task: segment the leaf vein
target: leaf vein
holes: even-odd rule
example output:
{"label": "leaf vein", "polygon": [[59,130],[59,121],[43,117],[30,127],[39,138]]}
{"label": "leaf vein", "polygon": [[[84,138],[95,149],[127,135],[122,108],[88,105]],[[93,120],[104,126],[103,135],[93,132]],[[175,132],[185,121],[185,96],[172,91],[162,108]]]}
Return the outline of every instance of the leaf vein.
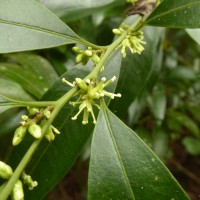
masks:
{"label": "leaf vein", "polygon": [[183,9],[187,7],[197,5],[195,4],[200,4],[200,1],[198,0],[198,1],[190,3],[187,4],[182,6],[178,7],[175,8],[162,13],[151,18],[144,23],[147,24],[152,21],[156,19],[161,18],[163,16],[167,15],[167,14],[175,12],[175,11]]}
{"label": "leaf vein", "polygon": [[34,30],[37,31],[50,34],[56,36],[65,38],[70,40],[74,40],[74,43],[79,42],[80,42],[82,41],[77,38],[70,36],[68,36],[64,34],[54,31],[38,27],[30,25],[18,23],[16,22],[8,21],[0,19],[0,23],[14,26],[21,27]]}
{"label": "leaf vein", "polygon": [[113,134],[112,128],[111,128],[107,114],[107,107],[105,106],[104,105],[103,110],[105,117],[106,122],[110,135],[114,145],[115,150],[117,154],[118,159],[120,163],[124,177],[130,192],[132,196],[133,200],[135,200],[135,197],[133,192],[132,189],[129,179],[124,166],[121,156],[116,143],[115,138]]}

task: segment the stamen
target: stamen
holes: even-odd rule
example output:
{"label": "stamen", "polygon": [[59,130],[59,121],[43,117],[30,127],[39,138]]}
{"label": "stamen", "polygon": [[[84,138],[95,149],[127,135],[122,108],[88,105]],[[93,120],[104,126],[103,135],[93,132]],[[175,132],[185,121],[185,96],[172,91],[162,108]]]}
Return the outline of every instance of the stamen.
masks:
{"label": "stamen", "polygon": [[72,83],[71,83],[64,78],[63,77],[62,82],[63,82],[67,84],[72,87],[74,87],[76,86]]}

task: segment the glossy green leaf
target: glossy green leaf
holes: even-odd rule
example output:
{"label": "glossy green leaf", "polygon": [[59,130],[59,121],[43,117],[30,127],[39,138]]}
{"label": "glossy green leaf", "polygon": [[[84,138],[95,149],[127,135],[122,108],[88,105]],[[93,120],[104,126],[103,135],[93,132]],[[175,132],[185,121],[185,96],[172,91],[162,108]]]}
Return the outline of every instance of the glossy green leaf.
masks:
{"label": "glossy green leaf", "polygon": [[[71,118],[78,110],[77,106],[76,108],[72,107],[67,104],[61,111],[54,122],[54,126],[61,132],[54,141],[50,143],[45,140],[41,143],[30,164],[29,165],[27,172],[30,173],[34,180],[37,180],[41,187],[37,187],[32,191],[26,191],[25,195],[27,199],[32,200],[39,200],[44,198],[47,194],[64,176],[71,168],[74,163],[82,150],[90,135],[94,126],[90,120],[91,123],[87,125],[82,125],[82,114],[76,121],[72,121]],[[62,78],[65,78],[69,81],[73,81],[77,77],[83,78],[90,72],[93,67],[91,63],[86,66],[79,65],[73,68],[66,73],[61,77],[59,79],[45,95],[42,99],[45,100],[55,100],[59,98],[67,92],[71,88],[62,82]],[[108,60],[105,64],[105,69],[101,75],[107,77],[107,78],[120,75],[119,74],[121,63],[121,55],[119,51],[115,51]],[[29,146],[32,139],[26,137],[27,141],[22,141],[22,144],[21,144],[15,148],[11,155],[10,160],[12,166],[16,166],[25,152]],[[117,83],[117,81],[109,86],[109,91],[114,91]],[[50,174],[54,174],[54,176],[50,176]]]}
{"label": "glossy green leaf", "polygon": [[159,71],[161,63],[162,54],[160,50],[160,43],[162,39],[164,32],[162,28],[145,27],[144,32],[144,39],[148,44],[144,45],[145,49],[141,55],[136,54],[128,53],[125,59],[123,59],[122,64],[118,85],[116,91],[122,94],[122,98],[113,100],[110,107],[120,118],[125,116],[128,108],[133,101],[144,91],[146,86],[150,84],[152,75],[156,73],[156,77]]}
{"label": "glossy green leaf", "polygon": [[85,1],[79,0],[74,1],[68,0],[61,0],[57,1],[51,0],[36,0],[39,2],[43,4],[53,12],[60,17],[64,17],[67,21],[72,20],[86,16],[97,12],[101,9],[115,6],[116,5],[122,4],[126,2],[125,0],[100,0],[102,1],[94,0],[92,1],[88,0],[83,0]]}
{"label": "glossy green leaf", "polygon": [[37,2],[32,0],[0,0],[0,45],[0,53],[5,53],[10,52],[30,50],[53,47],[71,43],[74,43],[82,41],[70,28],[55,15],[50,11],[46,8]]}
{"label": "glossy green leaf", "polygon": [[200,46],[200,29],[186,29],[187,33],[191,36],[190,37],[194,39],[194,41],[196,41]]}
{"label": "glossy green leaf", "polygon": [[180,0],[182,1],[176,0],[164,0],[153,12],[148,18],[145,23],[147,25],[157,26],[175,28],[200,28],[200,21],[199,23],[200,14],[199,9],[200,11],[200,0]]}
{"label": "glossy green leaf", "polygon": [[26,91],[34,96],[34,97],[39,98],[51,87],[58,77],[53,68],[48,61],[43,58],[40,56],[35,55],[31,54],[12,54],[14,55],[9,55],[9,61],[13,63],[0,63],[0,77],[4,77],[8,78],[21,85]]}
{"label": "glossy green leaf", "polygon": [[108,109],[104,108],[100,113],[97,124],[94,131],[92,142],[91,157],[89,173],[89,189],[88,200],[111,200],[109,199],[118,200],[145,200],[149,199],[158,200],[189,200],[189,199],[180,186],[164,165],[155,155],[143,142],[137,135],[136,133],[131,130],[112,113]]}

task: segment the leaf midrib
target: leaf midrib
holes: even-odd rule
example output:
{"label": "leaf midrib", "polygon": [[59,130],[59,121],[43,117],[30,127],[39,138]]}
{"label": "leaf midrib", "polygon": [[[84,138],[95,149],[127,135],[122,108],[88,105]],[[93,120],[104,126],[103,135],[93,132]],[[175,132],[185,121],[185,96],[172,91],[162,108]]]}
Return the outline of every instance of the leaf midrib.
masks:
{"label": "leaf midrib", "polygon": [[45,33],[59,37],[65,38],[71,40],[75,41],[74,42],[74,43],[79,42],[80,42],[82,41],[77,38],[70,36],[54,31],[38,27],[30,25],[14,22],[0,19],[0,23],[14,26],[21,27],[33,30],[40,32]]}
{"label": "leaf midrib", "polygon": [[160,17],[167,15],[176,11],[179,10],[186,8],[189,6],[193,6],[197,4],[200,4],[200,1],[196,1],[196,2],[189,3],[185,5],[172,9],[165,12],[161,14],[155,16],[146,21],[145,24],[147,24],[152,21],[158,18],[162,18]]}
{"label": "leaf midrib", "polygon": [[107,114],[107,107],[105,106],[103,106],[103,110],[106,122],[111,138],[113,142],[116,153],[121,166],[122,171],[127,185],[130,192],[132,196],[133,200],[135,200],[135,197],[133,192],[132,189],[129,179],[124,166],[123,163],[120,153],[118,149],[117,144],[115,140],[115,138],[113,134],[112,129],[110,125],[109,120]]}

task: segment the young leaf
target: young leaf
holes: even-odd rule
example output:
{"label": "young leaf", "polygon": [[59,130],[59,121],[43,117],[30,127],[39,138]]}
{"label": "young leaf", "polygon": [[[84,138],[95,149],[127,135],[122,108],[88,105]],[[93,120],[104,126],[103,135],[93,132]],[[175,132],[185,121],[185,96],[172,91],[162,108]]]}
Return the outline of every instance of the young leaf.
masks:
{"label": "young leaf", "polygon": [[[85,144],[89,138],[91,134],[93,127],[92,122],[87,125],[82,125],[82,116],[78,117],[77,121],[72,121],[71,118],[77,111],[77,107],[74,108],[67,103],[60,112],[53,124],[61,133],[60,135],[56,136],[55,140],[51,144],[45,140],[39,145],[38,151],[34,154],[33,158],[28,167],[27,172],[37,181],[40,186],[35,188],[33,191],[26,191],[25,194],[26,198],[30,200],[39,200],[44,198],[50,190],[52,190],[70,169],[80,154]],[[68,86],[62,82],[62,78],[65,78],[69,81],[74,81],[76,77],[83,78],[90,72],[92,68],[90,63],[86,66],[78,65],[70,70],[61,77],[59,79],[49,90],[42,99],[45,100],[55,100],[59,98],[67,92],[71,88]],[[104,76],[108,77],[119,76],[119,74],[121,63],[121,53],[118,51],[114,51],[109,58],[105,64]],[[22,142],[21,144],[14,149],[11,155],[10,160],[12,166],[16,165],[27,150],[30,145],[31,141],[28,141],[29,138],[24,138],[28,140]],[[114,91],[118,81],[114,81],[109,88],[110,93]]]}
{"label": "young leaf", "polygon": [[32,0],[5,0],[0,0],[0,45],[0,53],[14,52],[19,51],[31,50],[44,48],[48,48],[62,45],[66,44],[79,42],[83,40],[75,34],[72,30],[50,11],[46,8],[37,2]]}
{"label": "young leaf", "polygon": [[94,132],[92,142],[91,157],[89,173],[89,190],[88,199],[91,200],[113,199],[140,200],[148,199],[159,200],[189,200],[189,199],[180,186],[164,165],[148,147],[144,143],[141,139],[112,113],[108,109],[104,108],[100,113]]}
{"label": "young leaf", "polygon": [[200,21],[199,23],[200,14],[199,9],[200,11],[200,0],[180,0],[182,1],[176,0],[164,0],[153,12],[148,18],[145,23],[147,25],[157,26],[175,28],[200,28]]}

